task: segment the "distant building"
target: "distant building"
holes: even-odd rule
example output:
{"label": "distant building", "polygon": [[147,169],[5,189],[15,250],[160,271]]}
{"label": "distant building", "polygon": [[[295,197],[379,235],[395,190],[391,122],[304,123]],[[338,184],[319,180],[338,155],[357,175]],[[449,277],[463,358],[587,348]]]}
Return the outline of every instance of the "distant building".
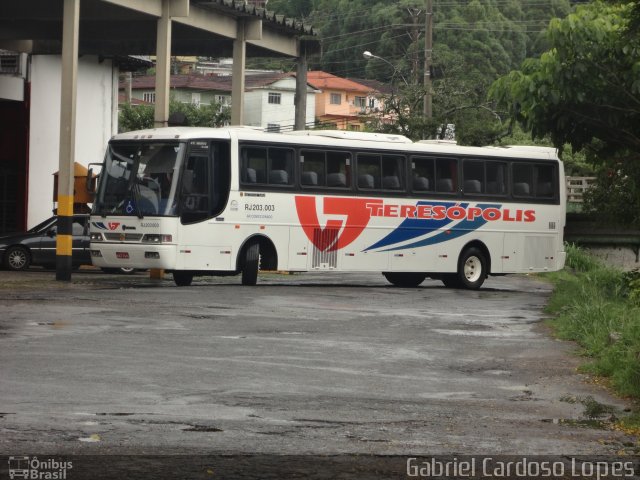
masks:
{"label": "distant building", "polygon": [[[249,75],[245,77],[244,125],[259,127],[271,131],[293,130],[295,117],[295,107],[294,102],[296,86],[296,81],[294,73],[269,73]],[[209,105],[213,103],[230,106],[232,77],[228,75],[210,75],[189,74],[185,75],[172,75],[170,83],[173,97],[176,101],[198,105]],[[142,76],[132,78],[131,89],[131,103],[141,102],[151,104],[155,103],[155,76]],[[315,98],[316,90],[309,86],[307,90],[307,100],[306,121],[308,125],[313,125],[315,116]],[[122,82],[120,88],[124,90],[125,86]]]}
{"label": "distant building", "polygon": [[339,77],[323,71],[309,71],[308,76],[308,83],[321,92],[316,97],[316,117],[320,124],[338,129],[359,131],[363,129],[366,121],[366,116],[382,108],[380,93],[375,87],[362,84],[355,81]]}

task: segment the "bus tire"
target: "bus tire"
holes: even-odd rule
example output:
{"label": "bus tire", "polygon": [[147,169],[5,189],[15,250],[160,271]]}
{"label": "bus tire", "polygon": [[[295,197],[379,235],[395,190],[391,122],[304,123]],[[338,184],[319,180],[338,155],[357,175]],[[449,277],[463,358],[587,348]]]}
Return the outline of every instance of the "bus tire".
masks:
{"label": "bus tire", "polygon": [[426,278],[426,274],[421,273],[417,272],[383,272],[383,276],[393,285],[397,287],[408,288],[414,288],[419,286]]}
{"label": "bus tire", "polygon": [[173,271],[173,278],[176,286],[181,287],[190,286],[192,282],[193,278],[193,273],[186,271]]}
{"label": "bus tire", "polygon": [[257,282],[259,268],[260,252],[259,243],[253,242],[247,246],[244,251],[244,259],[241,278],[242,285],[254,286]]}
{"label": "bus tire", "polygon": [[476,290],[480,288],[484,281],[487,275],[487,261],[484,252],[474,246],[463,251],[459,258],[458,267],[457,280],[461,287],[468,289]]}

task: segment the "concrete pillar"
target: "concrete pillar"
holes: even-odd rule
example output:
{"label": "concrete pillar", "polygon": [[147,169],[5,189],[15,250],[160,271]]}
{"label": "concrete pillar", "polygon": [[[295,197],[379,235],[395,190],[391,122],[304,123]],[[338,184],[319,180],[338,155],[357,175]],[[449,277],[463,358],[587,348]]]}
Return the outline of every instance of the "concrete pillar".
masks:
{"label": "concrete pillar", "polygon": [[63,13],[61,99],[60,136],[59,156],[57,228],[56,247],[56,280],[63,281],[70,281],[72,268],[72,233],[74,194],[75,129],[76,115],[77,80],[78,58],[80,0],[64,0]]}
{"label": "concrete pillar", "polygon": [[295,105],[295,130],[306,130],[307,91],[307,57],[302,44],[299,47],[300,51],[300,55],[297,60],[296,84]]}
{"label": "concrete pillar", "polygon": [[157,128],[166,127],[168,123],[169,111],[170,75],[171,37],[172,32],[171,15],[171,0],[162,0],[162,16],[158,19],[157,28],[156,65],[155,103],[154,126]]}
{"label": "concrete pillar", "polygon": [[231,125],[243,125],[244,98],[245,94],[244,90],[245,80],[246,54],[246,49],[245,20],[241,18],[237,18],[237,34],[233,46],[232,92],[232,100]]}

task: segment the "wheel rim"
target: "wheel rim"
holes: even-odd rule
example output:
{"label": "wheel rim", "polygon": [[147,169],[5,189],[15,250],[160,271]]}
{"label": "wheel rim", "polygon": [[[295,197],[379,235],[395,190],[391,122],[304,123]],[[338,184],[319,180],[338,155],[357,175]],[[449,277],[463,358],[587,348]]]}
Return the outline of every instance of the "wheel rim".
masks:
{"label": "wheel rim", "polygon": [[25,251],[20,250],[15,250],[10,252],[8,260],[10,266],[14,269],[21,269],[25,267],[27,260]]}
{"label": "wheel rim", "polygon": [[475,256],[471,256],[465,261],[464,268],[464,273],[466,280],[472,283],[476,282],[481,278],[482,272],[482,264],[479,258]]}

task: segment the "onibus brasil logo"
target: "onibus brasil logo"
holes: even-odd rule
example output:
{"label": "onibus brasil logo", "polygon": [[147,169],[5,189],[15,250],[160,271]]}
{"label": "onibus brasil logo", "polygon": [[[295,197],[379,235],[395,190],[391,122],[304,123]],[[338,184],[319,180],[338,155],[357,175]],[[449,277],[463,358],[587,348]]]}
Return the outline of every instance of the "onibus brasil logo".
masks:
{"label": "onibus brasil logo", "polygon": [[[464,202],[435,202],[419,201],[414,204],[397,204],[381,199],[324,197],[321,201],[321,214],[328,218],[324,227],[320,225],[316,196],[295,196],[295,202],[299,221],[307,237],[319,251],[335,251],[345,248],[359,237],[373,218],[377,217],[396,218],[402,219],[401,223],[383,238],[367,247],[363,251],[373,250],[388,251],[407,249],[436,244],[471,233],[489,222],[501,221],[506,222],[535,222],[535,210],[504,208],[501,204],[479,203],[474,206]],[[338,231],[338,235],[322,235],[330,231]]]}
{"label": "onibus brasil logo", "polygon": [[73,468],[72,462],[53,459],[49,458],[42,460],[37,457],[21,456],[10,456],[8,460],[10,479],[56,480],[63,480],[67,479],[67,471]]}

